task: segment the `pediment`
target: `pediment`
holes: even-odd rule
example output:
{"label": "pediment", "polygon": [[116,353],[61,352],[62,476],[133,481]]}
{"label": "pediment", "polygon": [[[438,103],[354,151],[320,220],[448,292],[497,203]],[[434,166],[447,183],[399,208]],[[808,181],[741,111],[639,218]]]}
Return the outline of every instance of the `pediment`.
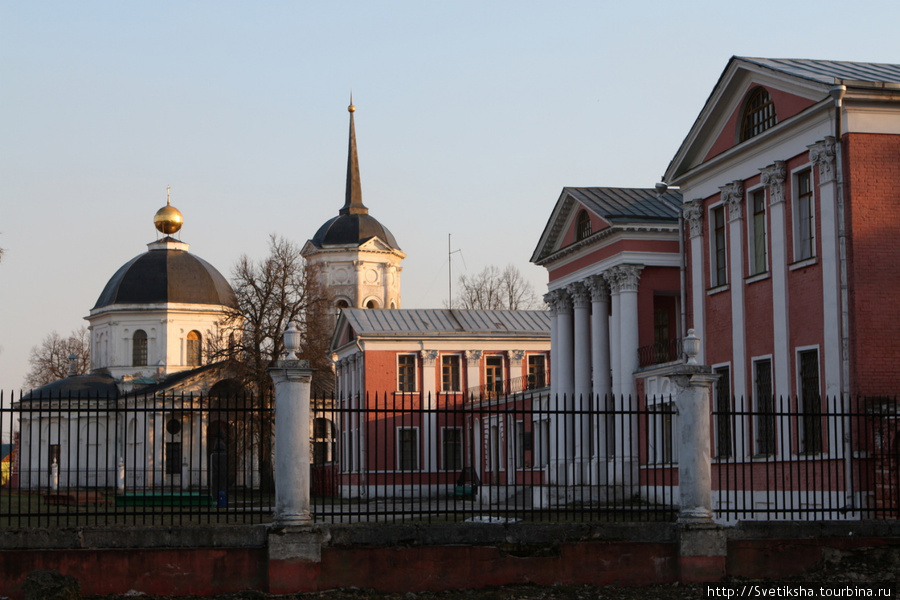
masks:
{"label": "pediment", "polygon": [[758,87],[764,88],[771,98],[775,108],[776,123],[770,130],[775,131],[778,126],[829,97],[829,85],[823,81],[800,76],[786,69],[780,70],[773,63],[760,60],[733,57],[719,79],[665,174],[665,182],[678,185],[680,176],[701,164],[742,144],[752,143],[754,138],[740,142],[739,129],[748,96]]}
{"label": "pediment", "polygon": [[565,246],[575,242],[576,238],[577,217],[582,209],[586,211],[591,221],[592,232],[600,231],[611,226],[610,222],[585,203],[579,201],[569,188],[564,188],[552,212],[547,224],[530,261],[534,262],[557,251]]}

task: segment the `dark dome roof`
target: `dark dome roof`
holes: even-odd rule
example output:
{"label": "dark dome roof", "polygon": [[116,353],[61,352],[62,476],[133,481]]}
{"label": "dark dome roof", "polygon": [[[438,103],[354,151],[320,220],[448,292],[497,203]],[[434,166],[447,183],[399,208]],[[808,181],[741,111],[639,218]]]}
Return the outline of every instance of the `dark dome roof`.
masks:
{"label": "dark dome roof", "polygon": [[223,276],[210,264],[184,250],[155,248],[136,257],[124,265],[112,276],[95,304],[94,309],[114,304],[180,303],[222,305],[237,308],[237,303],[234,291]]}
{"label": "dark dome roof", "polygon": [[344,245],[351,244],[360,245],[373,237],[377,237],[394,249],[400,249],[392,233],[376,219],[367,213],[360,214],[340,214],[323,224],[311,240],[314,245],[320,248],[327,245]]}
{"label": "dark dome roof", "polygon": [[108,399],[112,400],[118,398],[118,389],[113,377],[104,373],[96,373],[83,375],[71,376],[57,380],[33,390],[21,400],[32,400],[56,398]]}

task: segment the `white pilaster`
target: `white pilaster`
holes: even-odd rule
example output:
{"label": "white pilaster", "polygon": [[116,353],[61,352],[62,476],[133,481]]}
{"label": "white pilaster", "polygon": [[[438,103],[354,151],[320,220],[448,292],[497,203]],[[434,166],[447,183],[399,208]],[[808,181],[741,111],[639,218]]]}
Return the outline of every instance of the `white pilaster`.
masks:
{"label": "white pilaster", "polygon": [[689,224],[691,261],[690,270],[692,274],[691,279],[691,290],[693,325],[696,335],[701,338],[702,342],[697,361],[704,365],[705,360],[705,312],[705,280],[703,238],[704,205],[702,199],[696,199],[685,204],[683,210],[685,221]]}
{"label": "white pilaster", "polygon": [[778,406],[778,398],[787,398],[791,395],[790,382],[791,362],[789,348],[790,341],[788,334],[789,330],[787,280],[787,266],[789,262],[786,233],[785,202],[784,184],[786,175],[786,163],[777,160],[774,164],[761,170],[763,184],[768,187],[770,232],[773,330],[773,362],[774,380],[771,386]]}
{"label": "white pilaster", "polygon": [[425,469],[430,472],[437,471],[437,448],[440,443],[436,412],[434,410],[437,406],[436,382],[437,378],[436,370],[438,350],[421,350],[422,372],[421,390],[423,395],[420,401],[426,410],[423,426],[422,440],[425,450]]}
{"label": "white pilaster", "polygon": [[[728,240],[729,246],[731,315],[732,335],[732,380],[734,404],[733,410],[740,414],[746,413],[747,389],[747,373],[746,328],[744,286],[744,271],[743,250],[744,246],[743,223],[744,190],[742,181],[735,181],[721,188],[722,198],[728,209],[729,231]],[[747,452],[744,436],[745,429],[738,420],[735,425],[735,455],[742,458]]]}

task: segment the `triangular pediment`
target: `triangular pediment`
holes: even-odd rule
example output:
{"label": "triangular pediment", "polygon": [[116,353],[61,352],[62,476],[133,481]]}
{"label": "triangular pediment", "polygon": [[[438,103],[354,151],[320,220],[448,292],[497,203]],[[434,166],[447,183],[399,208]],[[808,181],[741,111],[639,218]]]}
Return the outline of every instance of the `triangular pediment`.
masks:
{"label": "triangular pediment", "polygon": [[[829,90],[835,79],[827,76],[827,69],[813,70],[800,68],[808,65],[816,67],[824,63],[812,61],[788,61],[732,57],[719,79],[665,174],[665,181],[671,184],[680,184],[679,178],[697,166],[740,145],[755,143],[804,111],[821,102],[830,101]],[[776,117],[774,125],[764,133],[742,142],[739,130],[748,98],[760,86],[767,92],[773,103]]]}
{"label": "triangular pediment", "polygon": [[[671,189],[660,194],[655,189],[635,188],[580,188],[568,187],[563,189],[531,258],[532,262],[537,263],[563,249],[578,244],[589,244],[599,240],[604,232],[614,227],[640,224],[677,222],[677,211],[674,207],[681,205],[681,194]],[[590,220],[589,236],[578,235],[578,216],[584,209]]]}

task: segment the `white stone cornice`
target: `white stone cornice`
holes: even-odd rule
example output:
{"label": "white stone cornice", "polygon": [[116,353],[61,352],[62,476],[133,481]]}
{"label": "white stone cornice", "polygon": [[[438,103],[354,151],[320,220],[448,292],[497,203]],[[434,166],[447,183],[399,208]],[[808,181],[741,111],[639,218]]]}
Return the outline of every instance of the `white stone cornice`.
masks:
{"label": "white stone cornice", "polygon": [[586,285],[590,291],[592,301],[601,301],[609,299],[609,285],[605,278],[601,275],[592,275],[586,279]]}
{"label": "white stone cornice", "polygon": [[784,184],[787,170],[785,161],[776,161],[776,162],[760,170],[762,184],[768,188],[769,192],[769,204],[774,205],[784,201]]}
{"label": "white stone cornice", "polygon": [[438,356],[438,350],[421,350],[421,357],[423,362],[423,366],[428,367],[434,367]]}
{"label": "white stone cornice", "polygon": [[808,146],[809,150],[810,161],[819,167],[819,185],[832,182],[834,178],[835,152],[835,137],[828,136],[823,140]]}
{"label": "white stone cornice", "polygon": [[742,181],[735,181],[720,188],[722,201],[728,206],[729,212],[729,221],[737,220],[742,218],[742,207],[744,190]]}
{"label": "white stone cornice", "polygon": [[682,208],[685,220],[689,223],[690,229],[690,235],[692,238],[702,236],[703,230],[704,208],[704,203],[702,198],[698,198],[686,203]]}
{"label": "white stone cornice", "polygon": [[467,362],[480,360],[482,356],[482,350],[465,350],[464,353]]}
{"label": "white stone cornice", "polygon": [[571,296],[574,308],[587,308],[590,306],[591,300],[590,292],[582,282],[575,282],[568,285],[566,289]]}

